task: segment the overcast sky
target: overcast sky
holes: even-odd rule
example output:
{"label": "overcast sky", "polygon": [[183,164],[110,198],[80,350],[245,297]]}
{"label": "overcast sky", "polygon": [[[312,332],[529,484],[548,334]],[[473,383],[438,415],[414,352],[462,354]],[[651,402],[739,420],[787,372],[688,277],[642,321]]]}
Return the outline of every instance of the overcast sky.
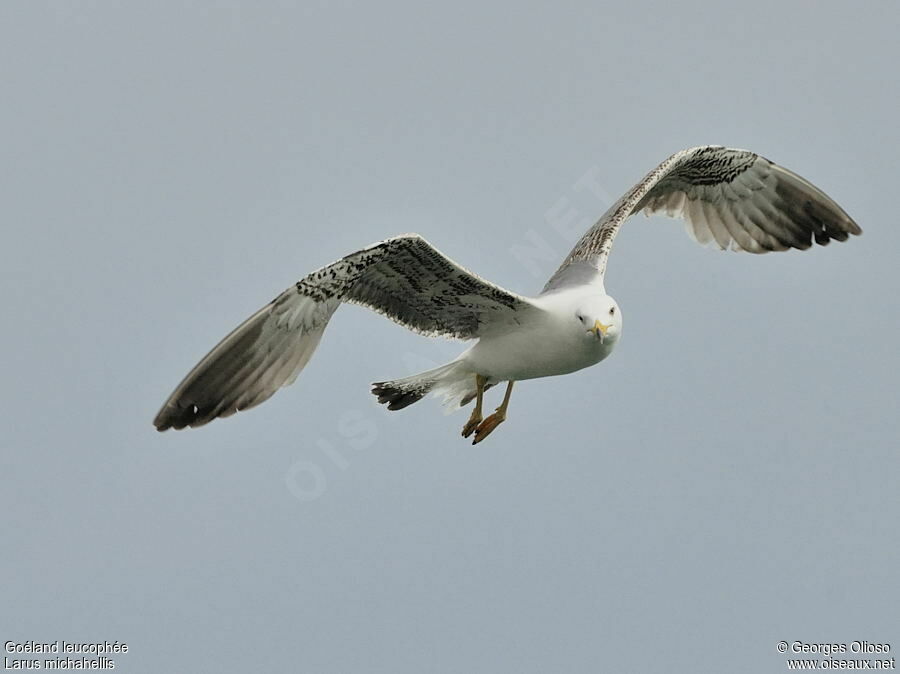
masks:
{"label": "overcast sky", "polygon": [[[777,642],[888,642],[900,651],[898,384],[897,63],[898,3],[756,2],[751,4],[529,3],[130,3],[13,1],[0,4],[0,104],[4,314],[0,510],[2,517],[0,640],[125,641],[130,652],[114,657],[122,672],[483,672],[784,671]],[[703,250],[672,220],[636,218],[623,227],[610,260],[606,287],[623,308],[624,336],[609,361],[571,376],[522,383],[515,389],[507,422],[475,448],[458,437],[467,414],[445,416],[435,400],[389,414],[368,392],[369,382],[403,376],[453,357],[464,345],[424,339],[356,306],[339,310],[300,380],[257,409],[191,431],[156,433],[151,418],[180,379],[222,336],[295,279],[364,245],[402,232],[417,231],[461,264],[516,292],[536,293],[572,246],[574,233],[549,222],[566,208],[588,223],[657,163],[676,150],[708,142],[749,148],[805,176],[838,201],[866,231],[861,238],[815,250],[758,256]]]}

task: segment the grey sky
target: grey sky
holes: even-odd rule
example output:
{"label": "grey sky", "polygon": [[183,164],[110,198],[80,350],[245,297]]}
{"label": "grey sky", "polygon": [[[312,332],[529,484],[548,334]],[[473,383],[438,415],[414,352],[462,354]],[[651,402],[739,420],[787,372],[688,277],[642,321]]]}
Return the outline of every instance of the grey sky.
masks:
{"label": "grey sky", "polygon": [[[2,530],[0,640],[125,640],[117,672],[422,672],[783,671],[778,640],[900,642],[897,337],[900,320],[897,274],[897,3],[756,2],[751,5],[600,3],[276,3],[3,3],[0,8],[3,247],[6,328],[3,332]],[[298,277],[367,243],[416,230],[461,264],[514,291],[537,292],[573,242],[545,219],[569,207],[591,222],[609,203],[578,184],[586,175],[614,199],[672,151],[706,142],[750,148],[807,177],[837,200],[866,231],[846,244],[764,257],[704,251],[673,220],[636,218],[624,226],[610,260],[606,283],[624,313],[624,336],[612,357],[593,370],[517,386],[507,423],[476,448],[457,437],[466,415],[445,416],[433,400],[392,415],[376,405],[368,382],[407,374],[455,355],[462,345],[422,339],[360,308],[341,308],[299,382],[253,411],[193,431],[157,434],[150,420],[181,377],[223,335]]]}

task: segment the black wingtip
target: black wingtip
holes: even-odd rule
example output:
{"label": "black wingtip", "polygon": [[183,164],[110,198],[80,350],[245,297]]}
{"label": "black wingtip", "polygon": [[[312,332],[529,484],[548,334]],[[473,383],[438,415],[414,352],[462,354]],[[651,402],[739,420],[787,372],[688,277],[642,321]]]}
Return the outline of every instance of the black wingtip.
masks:
{"label": "black wingtip", "polygon": [[192,425],[200,415],[198,407],[194,405],[184,407],[176,405],[167,404],[160,411],[154,419],[153,424],[157,431],[162,432],[170,429],[181,430]]}
{"label": "black wingtip", "polygon": [[230,411],[225,409],[216,410],[211,406],[200,406],[196,404],[177,404],[167,403],[160,411],[154,419],[153,424],[157,431],[162,432],[170,429],[177,430],[202,426],[217,418],[229,416],[238,410]]}

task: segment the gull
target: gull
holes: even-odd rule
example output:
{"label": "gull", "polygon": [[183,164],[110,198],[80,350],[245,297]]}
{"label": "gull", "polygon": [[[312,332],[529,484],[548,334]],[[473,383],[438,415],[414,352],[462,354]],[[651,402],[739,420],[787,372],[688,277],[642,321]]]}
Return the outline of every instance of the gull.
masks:
{"label": "gull", "polygon": [[[751,151],[715,146],[701,146],[674,153],[629,190],[586,232],[536,297],[513,293],[461,267],[417,234],[401,235],[373,244],[303,277],[238,326],[203,358],[168,398],[153,421],[157,430],[192,428],[262,403],[283,387],[293,383],[312,356],[333,313],[343,302],[368,307],[414,332],[475,342],[450,363],[412,376],[373,384],[372,393],[390,410],[400,410],[431,394],[442,395],[449,406],[460,407],[476,402],[461,435],[478,444],[506,419],[513,387],[516,381],[568,374],[599,363],[612,353],[622,333],[622,314],[617,302],[605,291],[604,277],[611,246],[623,222],[636,212],[659,213],[685,220],[689,234],[701,244],[751,253],[804,249],[861,234],[861,229],[838,204],[804,178]],[[501,403],[490,416],[483,417],[484,391],[505,381],[507,386]]]}

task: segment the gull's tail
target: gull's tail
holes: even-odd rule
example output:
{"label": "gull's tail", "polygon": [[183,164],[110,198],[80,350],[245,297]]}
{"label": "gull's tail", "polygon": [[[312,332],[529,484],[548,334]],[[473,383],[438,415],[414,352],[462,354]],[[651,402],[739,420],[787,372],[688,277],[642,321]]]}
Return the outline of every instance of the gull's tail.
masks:
{"label": "gull's tail", "polygon": [[475,375],[462,361],[456,360],[440,367],[398,380],[373,383],[372,393],[378,397],[378,403],[387,404],[388,410],[400,410],[420,400],[430,393],[443,396],[445,404],[452,409],[468,402],[474,394],[475,386]]}

